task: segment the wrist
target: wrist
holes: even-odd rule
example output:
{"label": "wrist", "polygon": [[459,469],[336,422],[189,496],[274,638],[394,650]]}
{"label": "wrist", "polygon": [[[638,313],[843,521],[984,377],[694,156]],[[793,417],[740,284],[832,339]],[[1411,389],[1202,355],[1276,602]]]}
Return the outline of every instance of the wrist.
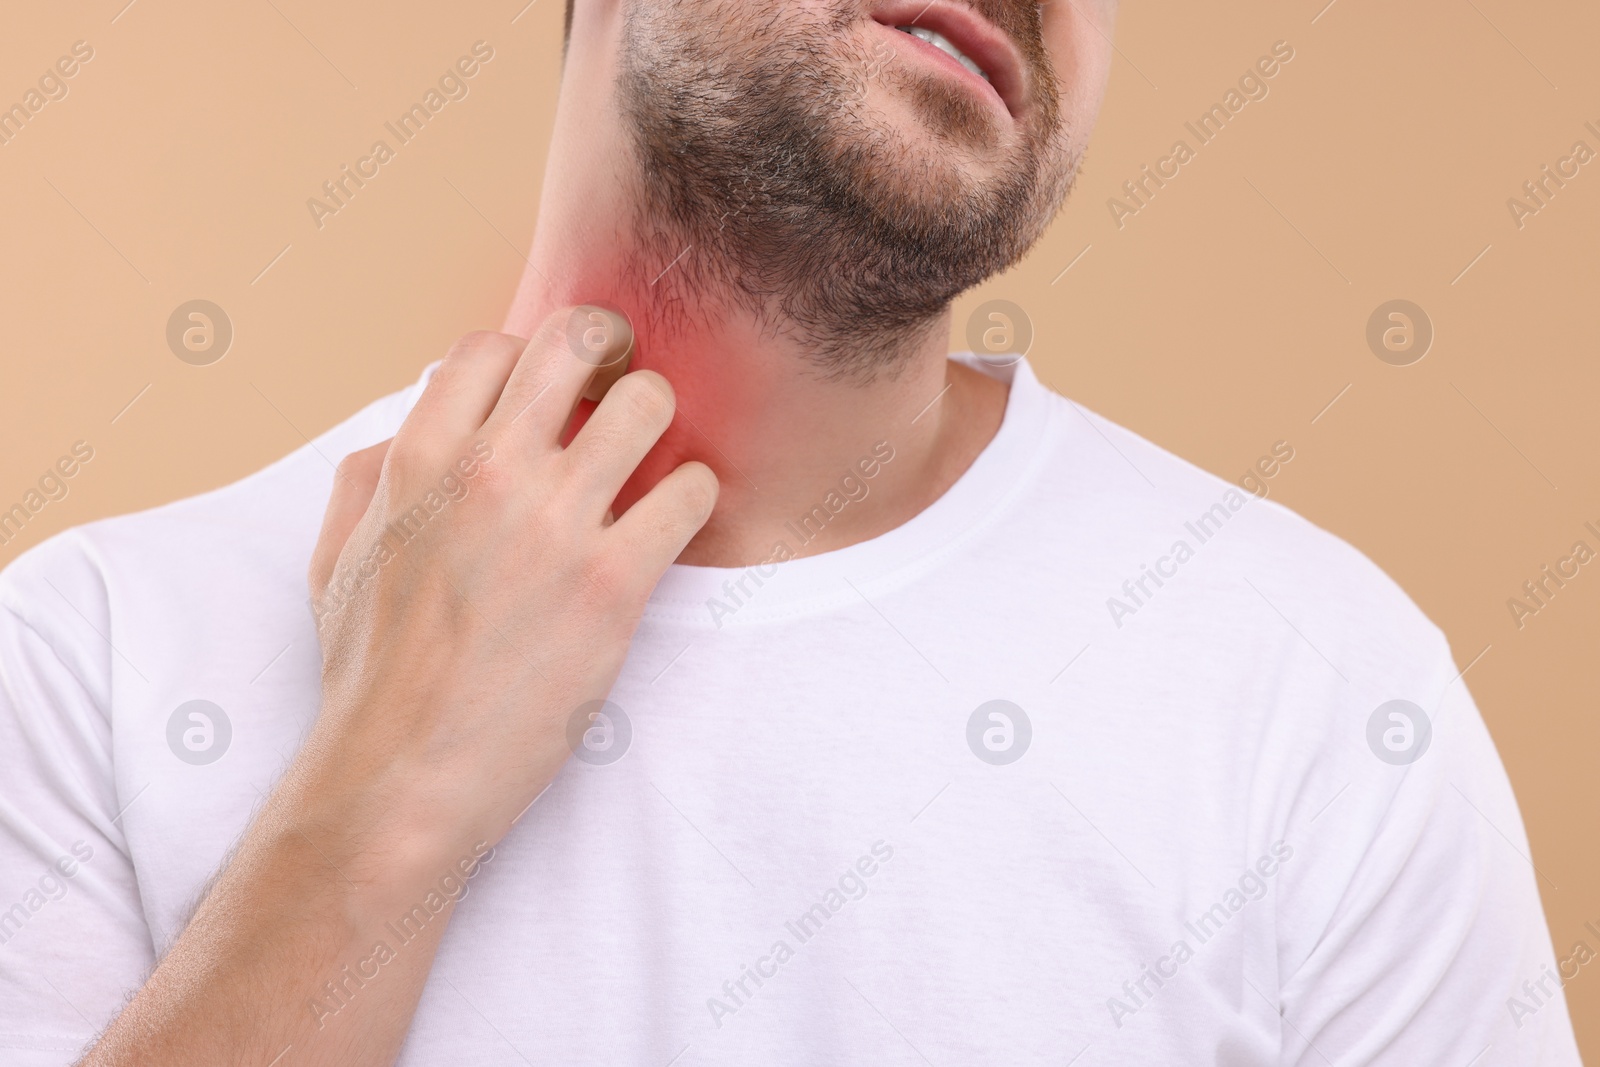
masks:
{"label": "wrist", "polygon": [[279,847],[295,852],[308,849],[332,874],[363,895],[392,904],[436,886],[443,879],[472,877],[495,843],[454,815],[452,806],[429,785],[429,772],[396,766],[395,762],[320,758],[321,746],[307,746],[273,795],[258,826]]}

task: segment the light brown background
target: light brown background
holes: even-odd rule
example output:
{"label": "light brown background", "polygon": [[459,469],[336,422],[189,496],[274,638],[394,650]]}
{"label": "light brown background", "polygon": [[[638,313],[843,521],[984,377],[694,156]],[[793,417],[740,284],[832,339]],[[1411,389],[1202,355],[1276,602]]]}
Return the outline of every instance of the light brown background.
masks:
{"label": "light brown background", "polygon": [[[1596,694],[1600,676],[1600,563],[1592,564],[1519,631],[1505,604],[1524,583],[1600,522],[1596,351],[1600,161],[1592,163],[1519,231],[1505,202],[1581,138],[1600,151],[1584,121],[1600,122],[1600,8],[1581,0],[1238,1],[1123,5],[1108,104],[1071,206],[1027,264],[961,303],[957,329],[980,299],[1003,296],[1026,308],[1038,333],[1032,362],[1052,386],[1215,472],[1234,479],[1281,438],[1298,456],[1273,482],[1273,495],[1361,548],[1399,581],[1446,630],[1499,745],[1523,807],[1558,956],[1600,922]],[[0,511],[17,501],[76,439],[93,444],[94,459],[0,556],[0,563],[61,528],[220,486],[284,454],[378,396],[407,384],[462,331],[500,325],[529,241],[558,76],[560,0],[321,4],[303,0],[98,0],[13,7],[0,74],[0,104],[13,102],[78,39],[96,56],[0,155],[6,249],[0,259]],[[463,102],[452,103],[320,232],[304,204],[480,38],[497,50]],[[1154,163],[1199,115],[1280,39],[1297,51],[1271,88],[1119,231],[1105,203],[1145,163]],[[1368,314],[1396,296],[1422,304],[1438,331],[1431,353],[1407,369],[1381,364],[1363,341]],[[231,353],[210,368],[181,364],[163,340],[170,311],[196,296],[222,304],[238,331]],[[1582,1043],[1600,1061],[1600,967],[1584,968],[1567,989]]]}

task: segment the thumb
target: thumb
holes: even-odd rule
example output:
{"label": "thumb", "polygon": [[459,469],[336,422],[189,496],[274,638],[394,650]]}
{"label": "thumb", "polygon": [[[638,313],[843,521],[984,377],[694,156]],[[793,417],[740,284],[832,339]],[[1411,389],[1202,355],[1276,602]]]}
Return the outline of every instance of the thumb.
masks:
{"label": "thumb", "polygon": [[343,459],[337,469],[332,493],[310,564],[308,577],[313,603],[317,602],[330,583],[338,560],[352,532],[367,510],[374,496],[391,439],[353,453]]}

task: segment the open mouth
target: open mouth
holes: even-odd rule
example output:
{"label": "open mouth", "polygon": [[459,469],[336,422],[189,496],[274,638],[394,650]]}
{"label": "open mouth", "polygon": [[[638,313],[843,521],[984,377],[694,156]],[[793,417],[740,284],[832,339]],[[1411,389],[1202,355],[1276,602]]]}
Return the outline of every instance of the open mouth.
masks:
{"label": "open mouth", "polygon": [[921,42],[915,50],[928,55],[929,59],[965,73],[951,72],[969,82],[972,89],[1004,107],[1012,117],[1020,116],[1026,105],[1025,80],[1020,52],[1008,35],[966,3],[954,0],[882,0],[873,6],[872,20]]}
{"label": "open mouth", "polygon": [[988,81],[990,77],[977,63],[956,47],[954,43],[942,34],[924,27],[909,25],[901,25],[894,28],[929,43],[950,55],[966,69]]}

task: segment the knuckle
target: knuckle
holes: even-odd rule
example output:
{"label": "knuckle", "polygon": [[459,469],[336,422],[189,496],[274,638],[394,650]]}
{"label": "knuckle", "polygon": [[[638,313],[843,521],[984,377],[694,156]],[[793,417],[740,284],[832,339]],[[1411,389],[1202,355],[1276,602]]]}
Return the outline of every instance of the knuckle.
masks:
{"label": "knuckle", "polygon": [[676,410],[675,398],[672,388],[665,378],[653,371],[637,371],[623,377],[613,392],[621,390],[622,398],[629,406],[632,415],[652,423],[670,421]]}
{"label": "knuckle", "polygon": [[664,487],[667,494],[658,505],[642,511],[641,539],[654,544],[686,542],[704,525],[714,508],[719,492],[719,483],[709,468],[695,463],[696,470],[686,470],[674,476],[670,487]]}
{"label": "knuckle", "polygon": [[693,524],[682,514],[660,514],[652,517],[646,522],[641,531],[641,540],[653,549],[660,546],[668,546],[686,540],[693,528]]}
{"label": "knuckle", "polygon": [[389,461],[394,471],[402,475],[415,470],[422,461],[424,450],[421,446],[420,434],[415,432],[409,433],[402,432],[396,435],[389,452]]}
{"label": "knuckle", "polygon": [[455,469],[470,487],[470,494],[479,498],[477,507],[499,507],[516,496],[515,473],[496,455],[492,453],[485,457],[478,457],[466,466],[459,460]]}
{"label": "knuckle", "polygon": [[482,355],[503,353],[506,349],[517,345],[517,340],[509,335],[489,330],[476,330],[463,335],[452,346],[446,356],[446,367],[463,360]]}
{"label": "knuckle", "polygon": [[709,468],[703,467],[693,473],[684,476],[679,491],[679,498],[683,508],[693,519],[698,520],[710,514],[718,498],[720,487],[719,482]]}
{"label": "knuckle", "polygon": [[580,566],[579,579],[585,596],[595,602],[603,604],[614,604],[627,598],[631,590],[632,584],[628,568],[618,559],[605,553],[596,553],[589,556]]}
{"label": "knuckle", "polygon": [[576,307],[563,307],[551,312],[540,324],[534,334],[535,347],[547,351],[552,351],[560,347],[570,347],[569,343],[573,320],[579,311]]}
{"label": "knuckle", "polygon": [[348,488],[374,482],[380,476],[392,441],[385,441],[380,444],[348,453],[336,465],[336,487]]}
{"label": "knuckle", "polygon": [[436,392],[451,392],[471,381],[485,365],[496,365],[515,358],[521,353],[523,345],[518,338],[492,331],[474,331],[459,338],[448,351],[443,361],[435,370],[429,380],[427,389]]}
{"label": "knuckle", "polygon": [[367,471],[367,465],[358,453],[350,453],[340,460],[336,466],[335,489],[343,486],[351,480],[361,477]]}

